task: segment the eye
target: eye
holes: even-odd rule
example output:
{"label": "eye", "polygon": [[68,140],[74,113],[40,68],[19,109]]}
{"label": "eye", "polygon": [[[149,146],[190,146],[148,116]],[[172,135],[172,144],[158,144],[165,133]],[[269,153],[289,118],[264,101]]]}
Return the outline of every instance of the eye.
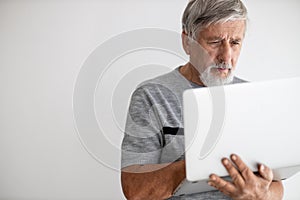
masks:
{"label": "eye", "polygon": [[216,46],[222,43],[221,42],[220,40],[215,40],[213,41],[208,41],[208,44],[214,46]]}
{"label": "eye", "polygon": [[216,44],[221,42],[217,40],[218,41],[210,41],[207,43],[212,44]]}
{"label": "eye", "polygon": [[235,40],[231,41],[231,44],[234,45],[240,45],[241,43],[241,41],[239,40]]}

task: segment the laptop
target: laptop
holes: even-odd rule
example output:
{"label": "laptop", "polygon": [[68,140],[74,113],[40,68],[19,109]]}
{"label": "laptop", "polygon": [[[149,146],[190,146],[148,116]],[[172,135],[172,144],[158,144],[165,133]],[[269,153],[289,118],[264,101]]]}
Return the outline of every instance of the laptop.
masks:
{"label": "laptop", "polygon": [[233,153],[238,154],[253,171],[257,172],[257,164],[262,163],[273,169],[274,175],[274,180],[284,180],[294,175],[300,171],[300,147],[299,143],[300,135],[299,117],[300,113],[300,78],[292,78],[290,79],[229,85],[220,87],[202,88],[184,91],[183,98],[185,139],[186,175],[186,179],[178,187],[174,193],[175,196],[213,190],[215,189],[207,185],[207,181],[210,174],[214,173],[220,176],[228,178],[228,174],[221,162],[222,157],[228,157]]}

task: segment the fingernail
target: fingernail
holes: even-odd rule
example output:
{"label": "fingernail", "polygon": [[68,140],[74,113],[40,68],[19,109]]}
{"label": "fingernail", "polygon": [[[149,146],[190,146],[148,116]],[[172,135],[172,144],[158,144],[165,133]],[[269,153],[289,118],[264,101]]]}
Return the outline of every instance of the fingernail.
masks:
{"label": "fingernail", "polygon": [[261,165],[260,168],[261,171],[264,171],[265,168],[264,165]]}
{"label": "fingernail", "polygon": [[227,164],[229,163],[227,159],[224,159],[223,162],[225,165],[229,165]]}
{"label": "fingernail", "polygon": [[210,186],[212,186],[214,185],[210,182],[208,182],[209,187]]}
{"label": "fingernail", "polygon": [[233,156],[231,157],[234,162],[235,160],[236,162],[237,158],[235,155],[231,155]]}
{"label": "fingernail", "polygon": [[215,182],[216,178],[215,176],[211,176],[210,178],[213,182],[214,180]]}

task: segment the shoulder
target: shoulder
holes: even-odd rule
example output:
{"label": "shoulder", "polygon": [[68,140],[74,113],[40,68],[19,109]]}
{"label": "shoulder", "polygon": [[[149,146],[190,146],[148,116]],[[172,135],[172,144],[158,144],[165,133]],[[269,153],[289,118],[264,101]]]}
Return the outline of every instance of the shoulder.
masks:
{"label": "shoulder", "polygon": [[160,96],[162,95],[167,96],[174,93],[176,95],[180,95],[180,94],[184,88],[188,87],[187,84],[186,80],[185,80],[177,73],[179,73],[176,68],[170,72],[145,81],[139,84],[135,90],[133,94],[138,94],[143,93],[147,95]]}
{"label": "shoulder", "polygon": [[156,77],[145,81],[138,85],[138,88],[141,87],[162,86],[168,87],[169,86],[173,84],[171,83],[177,83],[182,81],[178,75],[178,73],[176,69],[173,70],[169,72]]}
{"label": "shoulder", "polygon": [[181,101],[181,97],[184,89],[188,86],[186,86],[187,83],[180,77],[176,69],[170,72],[145,81],[138,85],[134,91],[131,98],[132,103],[137,102],[144,102],[144,104],[153,105],[153,104],[164,105],[174,104],[179,105]]}

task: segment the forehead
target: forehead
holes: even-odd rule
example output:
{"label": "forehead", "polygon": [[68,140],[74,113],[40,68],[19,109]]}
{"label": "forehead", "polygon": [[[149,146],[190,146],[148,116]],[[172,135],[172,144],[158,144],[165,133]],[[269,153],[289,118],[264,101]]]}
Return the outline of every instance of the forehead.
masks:
{"label": "forehead", "polygon": [[230,21],[223,23],[212,24],[207,27],[203,29],[199,32],[199,38],[203,38],[206,39],[212,37],[218,38],[222,37],[221,38],[227,37],[225,38],[243,39],[245,32],[246,24],[245,20],[238,20],[234,21]]}

